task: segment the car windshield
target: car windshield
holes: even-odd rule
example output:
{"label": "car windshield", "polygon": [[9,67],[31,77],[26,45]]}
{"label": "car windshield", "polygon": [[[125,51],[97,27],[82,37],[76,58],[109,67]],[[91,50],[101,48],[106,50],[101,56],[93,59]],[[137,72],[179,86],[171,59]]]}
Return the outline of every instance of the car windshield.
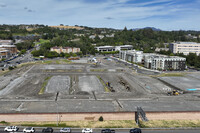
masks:
{"label": "car windshield", "polygon": [[33,128],[29,127],[25,129],[30,130]]}

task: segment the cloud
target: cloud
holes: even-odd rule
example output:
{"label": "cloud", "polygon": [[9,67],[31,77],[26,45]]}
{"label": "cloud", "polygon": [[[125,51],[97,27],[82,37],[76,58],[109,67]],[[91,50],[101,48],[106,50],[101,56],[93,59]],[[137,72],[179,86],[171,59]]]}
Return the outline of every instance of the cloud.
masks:
{"label": "cloud", "polygon": [[109,17],[105,17],[105,19],[110,20],[111,20],[115,18]]}
{"label": "cloud", "polygon": [[[2,5],[9,5],[9,10],[8,8],[0,8],[0,20],[0,24],[7,23],[36,23],[52,25],[57,25],[61,23],[68,25],[82,25],[96,27],[124,28],[126,26],[129,28],[152,26],[157,27],[163,29],[178,29],[182,27],[181,29],[191,29],[191,27],[195,28],[200,30],[199,20],[197,16],[200,12],[199,5],[200,7],[200,2],[197,0],[29,0],[27,3],[27,0],[1,0],[0,7],[4,1],[4,3],[7,3]],[[55,19],[52,22],[52,18],[57,18]]]}
{"label": "cloud", "polygon": [[28,12],[34,12],[34,10],[28,9]]}
{"label": "cloud", "polygon": [[4,4],[1,4],[0,2],[0,7],[6,7],[8,5]]}

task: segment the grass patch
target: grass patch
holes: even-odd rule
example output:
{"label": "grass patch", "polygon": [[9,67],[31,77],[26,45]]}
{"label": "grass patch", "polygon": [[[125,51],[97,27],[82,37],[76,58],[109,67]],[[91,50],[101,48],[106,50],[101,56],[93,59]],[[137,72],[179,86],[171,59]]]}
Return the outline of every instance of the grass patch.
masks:
{"label": "grass patch", "polygon": [[103,72],[107,70],[104,69],[90,69],[91,72]]}
{"label": "grass patch", "polygon": [[146,128],[170,128],[174,127],[174,128],[189,127],[200,127],[200,120],[156,120],[154,121],[150,121],[146,122],[140,121],[141,125],[141,127]]}
{"label": "grass patch", "polygon": [[50,40],[40,39],[39,42],[36,42],[35,45],[42,44],[50,42]]}
{"label": "grass patch", "polygon": [[110,90],[106,85],[102,78],[98,75],[97,77],[100,81],[104,87],[105,92],[110,92]]}
{"label": "grass patch", "polygon": [[9,125],[9,123],[5,121],[1,121],[0,124],[1,125]]}
{"label": "grass patch", "polygon": [[[79,128],[83,128],[87,127],[94,128],[134,128],[132,127],[136,128],[138,127],[135,122],[136,121],[130,120],[112,120],[110,121],[75,121],[59,122],[59,126],[57,126],[57,122],[14,122],[10,123],[4,122],[2,123],[7,123],[5,124],[10,125],[25,126],[30,127],[28,126],[35,127],[64,127]],[[194,127],[200,127],[200,120],[154,120],[146,122],[140,121],[142,129],[143,128],[175,128]],[[0,123],[1,125],[1,121]]]}
{"label": "grass patch", "polygon": [[159,77],[183,77],[187,74],[183,73],[163,73],[159,75],[156,76]]}
{"label": "grass patch", "polygon": [[61,59],[59,60],[47,60],[42,62],[45,64],[70,64],[72,62],[66,59]]}
{"label": "grass patch", "polygon": [[52,77],[50,76],[48,77],[46,77],[44,83],[43,81],[42,87],[39,92],[39,95],[43,94],[44,92],[49,79]]}
{"label": "grass patch", "polygon": [[96,121],[74,121],[60,122],[58,126],[57,126],[57,122],[26,122],[12,123],[10,124],[21,126],[25,126],[30,127],[28,126],[34,127],[63,127],[80,128],[84,128],[88,127],[95,128],[127,128],[138,127],[135,123],[135,121],[127,120],[120,120],[118,121],[102,121],[104,122]]}

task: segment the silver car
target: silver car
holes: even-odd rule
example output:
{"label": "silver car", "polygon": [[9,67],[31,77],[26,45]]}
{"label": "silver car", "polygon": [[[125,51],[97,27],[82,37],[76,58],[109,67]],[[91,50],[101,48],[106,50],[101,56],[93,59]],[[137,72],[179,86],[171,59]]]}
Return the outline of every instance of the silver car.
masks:
{"label": "silver car", "polygon": [[61,128],[60,131],[60,133],[71,133],[71,129],[66,127],[65,128]]}

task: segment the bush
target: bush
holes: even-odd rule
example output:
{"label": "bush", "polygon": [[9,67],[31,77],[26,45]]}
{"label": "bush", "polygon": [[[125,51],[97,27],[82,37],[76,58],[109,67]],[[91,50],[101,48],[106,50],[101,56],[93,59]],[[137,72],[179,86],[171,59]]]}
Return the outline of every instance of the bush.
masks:
{"label": "bush", "polygon": [[13,70],[14,68],[10,66],[9,67],[8,69],[10,70]]}
{"label": "bush", "polygon": [[103,117],[101,115],[99,118],[99,121],[103,121]]}

